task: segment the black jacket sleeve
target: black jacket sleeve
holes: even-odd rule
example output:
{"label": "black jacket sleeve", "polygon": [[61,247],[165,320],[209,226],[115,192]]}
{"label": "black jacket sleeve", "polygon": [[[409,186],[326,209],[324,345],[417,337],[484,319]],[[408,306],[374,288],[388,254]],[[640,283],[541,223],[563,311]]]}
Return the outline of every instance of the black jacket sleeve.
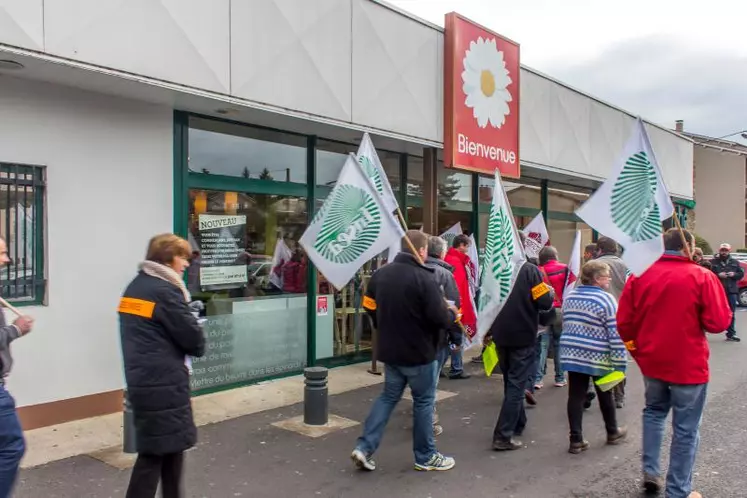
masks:
{"label": "black jacket sleeve", "polygon": [[179,289],[175,287],[162,290],[156,305],[156,312],[154,318],[160,322],[174,342],[184,351],[185,355],[200,357],[204,355],[205,349],[205,339],[203,331],[197,320],[192,314]]}

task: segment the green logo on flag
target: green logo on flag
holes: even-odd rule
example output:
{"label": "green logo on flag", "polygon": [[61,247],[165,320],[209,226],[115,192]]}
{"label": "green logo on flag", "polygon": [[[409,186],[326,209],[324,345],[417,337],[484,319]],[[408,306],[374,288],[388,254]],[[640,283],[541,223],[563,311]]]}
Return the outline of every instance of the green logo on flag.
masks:
{"label": "green logo on flag", "polygon": [[447,247],[452,247],[454,239],[455,239],[457,235],[456,233],[453,233],[449,232],[451,233],[446,233],[441,236],[446,242],[447,243]]}
{"label": "green logo on flag", "polygon": [[[512,226],[510,221],[503,208],[493,205],[489,218],[485,255],[485,263],[483,267],[483,272],[490,271],[497,283],[499,291],[498,302],[504,302],[511,290],[512,269],[511,260],[514,254]],[[480,300],[480,310],[495,298],[483,293]]]}
{"label": "green logo on flag", "polygon": [[640,152],[631,156],[626,162],[619,177],[613,186],[611,200],[611,213],[614,223],[635,242],[650,240],[660,236],[662,232],[659,208],[655,198],[657,183],[656,173],[645,152]]}
{"label": "green logo on flag", "polygon": [[337,186],[315,217],[313,223],[321,222],[322,224],[313,247],[322,256],[333,263],[346,264],[353,262],[375,243],[380,234],[382,225],[382,216],[376,200],[364,190],[352,185],[346,184]]}
{"label": "green logo on flag", "polygon": [[384,193],[384,188],[383,181],[379,172],[379,171],[367,156],[359,155],[357,158],[365,174],[372,180],[377,192],[383,195]]}

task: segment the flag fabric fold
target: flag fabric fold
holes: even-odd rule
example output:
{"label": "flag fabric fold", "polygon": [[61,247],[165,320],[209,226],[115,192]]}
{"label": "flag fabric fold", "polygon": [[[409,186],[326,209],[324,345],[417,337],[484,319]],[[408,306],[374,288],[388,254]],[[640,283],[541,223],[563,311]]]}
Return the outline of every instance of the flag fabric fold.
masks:
{"label": "flag fabric fold", "polygon": [[521,268],[526,261],[526,256],[518,234],[511,208],[500,178],[500,174],[496,169],[492,203],[488,220],[488,225],[485,254],[481,271],[478,309],[477,340],[474,342],[480,344],[502,309],[513,289],[517,277]]}
{"label": "flag fabric fold", "polygon": [[568,269],[569,271],[566,280],[563,293],[563,298],[567,297],[569,292],[574,288],[580,275],[581,261],[581,231],[577,229],[568,264]]}
{"label": "flag fabric fold", "polygon": [[624,248],[622,258],[633,274],[639,275],[646,271],[664,252],[661,223],[673,215],[674,208],[660,171],[656,158],[643,122],[638,118],[633,133],[625,145],[620,158],[613,168],[610,176],[598,189],[576,212],[583,221],[603,235],[613,238]]}
{"label": "flag fabric fold", "polygon": [[448,248],[452,247],[453,242],[456,236],[463,234],[461,223],[460,221],[455,224],[446,231],[439,236],[446,241]]}
{"label": "flag fabric fold", "polygon": [[535,217],[522,231],[526,236],[526,240],[524,245],[527,257],[534,258],[538,258],[540,250],[550,243],[550,238],[542,212],[540,212]]}
{"label": "flag fabric fold", "polygon": [[328,281],[338,289],[342,289],[353,277],[362,265],[394,244],[404,236],[404,231],[385,206],[382,197],[375,187],[373,182],[355,156],[351,154],[342,169],[335,186],[299,241],[311,260]]}

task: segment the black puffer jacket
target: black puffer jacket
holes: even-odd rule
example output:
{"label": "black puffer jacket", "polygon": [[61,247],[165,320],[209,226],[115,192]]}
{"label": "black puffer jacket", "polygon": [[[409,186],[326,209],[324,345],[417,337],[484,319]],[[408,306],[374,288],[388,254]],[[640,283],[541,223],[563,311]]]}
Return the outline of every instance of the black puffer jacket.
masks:
{"label": "black puffer jacket", "polygon": [[138,453],[160,455],[185,451],[196,444],[197,433],[192,414],[189,377],[185,362],[185,355],[199,357],[204,354],[205,342],[202,330],[191,312],[180,288],[166,281],[141,272],[126,289],[119,308],[121,339],[128,396],[134,412]]}

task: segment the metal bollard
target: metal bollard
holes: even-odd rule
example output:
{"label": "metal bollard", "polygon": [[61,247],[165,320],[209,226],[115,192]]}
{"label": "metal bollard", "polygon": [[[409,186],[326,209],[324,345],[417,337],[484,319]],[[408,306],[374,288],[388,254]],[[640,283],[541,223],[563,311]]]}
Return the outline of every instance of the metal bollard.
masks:
{"label": "metal bollard", "polygon": [[304,424],[317,426],[326,425],[328,422],[328,389],[327,385],[328,369],[323,367],[309,367],[304,369],[305,384],[304,395]]}
{"label": "metal bollard", "polygon": [[132,454],[137,453],[136,442],[136,431],[134,423],[134,414],[126,390],[124,391],[123,410],[123,452],[125,453]]}

